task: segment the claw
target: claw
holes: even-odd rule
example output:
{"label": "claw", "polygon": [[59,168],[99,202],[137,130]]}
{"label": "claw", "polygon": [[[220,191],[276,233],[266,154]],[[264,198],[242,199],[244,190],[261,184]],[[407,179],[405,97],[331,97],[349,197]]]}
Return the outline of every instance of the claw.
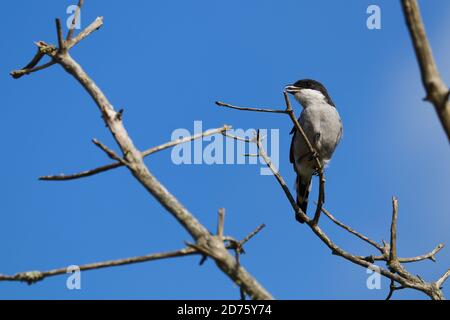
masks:
{"label": "claw", "polygon": [[306,220],[305,220],[298,214],[296,214],[295,217],[296,221],[302,224],[306,222]]}

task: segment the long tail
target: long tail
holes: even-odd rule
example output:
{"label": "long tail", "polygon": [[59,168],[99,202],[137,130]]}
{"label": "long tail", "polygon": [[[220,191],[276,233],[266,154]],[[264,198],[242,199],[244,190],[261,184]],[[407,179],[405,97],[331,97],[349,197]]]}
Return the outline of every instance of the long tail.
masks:
{"label": "long tail", "polygon": [[310,176],[308,180],[303,178],[299,175],[297,175],[296,185],[297,189],[297,204],[302,210],[306,215],[308,204],[308,199],[310,188],[311,181],[311,177]]}

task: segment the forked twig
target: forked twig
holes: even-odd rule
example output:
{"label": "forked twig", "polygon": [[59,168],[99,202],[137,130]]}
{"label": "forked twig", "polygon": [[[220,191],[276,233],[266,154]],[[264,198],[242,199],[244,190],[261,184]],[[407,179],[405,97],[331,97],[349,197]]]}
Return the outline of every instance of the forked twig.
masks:
{"label": "forked twig", "polygon": [[[177,145],[188,142],[205,137],[220,133],[224,134],[226,131],[231,129],[231,126],[225,125],[224,126],[216,129],[212,129],[201,133],[190,136],[177,139],[171,141],[148,149],[142,152],[142,157],[146,157],[157,152],[165,150]],[[78,179],[88,177],[117,168],[124,166],[124,164],[120,161],[119,161],[77,173],[71,174],[64,174],[43,176],[39,177],[39,180],[48,181],[65,181]]]}

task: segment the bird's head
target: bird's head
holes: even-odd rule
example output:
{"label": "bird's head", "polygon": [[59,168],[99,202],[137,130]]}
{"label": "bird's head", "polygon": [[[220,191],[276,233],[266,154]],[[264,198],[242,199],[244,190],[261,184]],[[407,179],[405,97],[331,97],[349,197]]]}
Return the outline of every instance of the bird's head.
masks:
{"label": "bird's head", "polygon": [[325,87],[319,82],[315,80],[309,79],[303,79],[285,87],[285,91],[291,94],[301,103],[303,107],[307,107],[312,104],[317,103],[327,103],[333,106],[335,106],[331,99]]}

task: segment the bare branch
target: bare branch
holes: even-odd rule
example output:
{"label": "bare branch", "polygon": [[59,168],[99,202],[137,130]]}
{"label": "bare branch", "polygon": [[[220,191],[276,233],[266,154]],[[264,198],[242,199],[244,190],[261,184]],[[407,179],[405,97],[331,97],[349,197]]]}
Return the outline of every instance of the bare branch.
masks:
{"label": "bare branch", "polygon": [[90,25],[81,32],[74,38],[67,42],[67,49],[70,49],[88,36],[93,32],[99,29],[103,24],[103,17],[97,17]]}
{"label": "bare branch", "polygon": [[291,205],[294,209],[297,220],[304,222],[309,222],[310,220],[306,214],[299,208],[294,198],[290,192],[288,187],[285,181],[281,175],[275,167],[265,151],[262,144],[261,140],[259,136],[259,129],[258,131],[258,136],[257,141],[258,153],[263,159],[275,177],[285,193]]}
{"label": "bare branch", "polygon": [[53,175],[43,176],[39,177],[39,180],[46,181],[65,181],[78,179],[87,177],[91,176],[107,171],[117,168],[121,167],[124,165],[120,162],[116,162],[114,163],[113,163],[96,168],[73,174],[65,174]]}
{"label": "bare branch", "polygon": [[383,247],[375,241],[360,233],[348,226],[336,219],[329,211],[324,208],[322,208],[322,212],[332,221],[337,225],[342,228],[349,232],[357,237],[373,246],[381,252],[383,252]]}
{"label": "bare branch", "polygon": [[398,207],[398,201],[396,197],[393,197],[392,201],[392,205],[393,209],[391,225],[390,234],[391,234],[390,238],[390,240],[389,262],[392,263],[396,261],[398,261],[397,252],[397,247],[396,243],[397,239],[397,229]]}
{"label": "bare branch", "polygon": [[261,224],[252,232],[248,235],[242,240],[240,241],[240,245],[242,246],[256,235],[266,226],[265,224]]}
{"label": "bare branch", "polygon": [[[383,254],[380,256],[357,256],[350,253],[337,246],[316,223],[308,218],[298,207],[283,178],[278,171],[273,165],[270,158],[267,155],[262,145],[258,129],[256,142],[258,147],[258,154],[265,162],[282,188],[294,211],[298,220],[305,220],[307,224],[310,228],[327,247],[329,247],[334,255],[338,255],[351,262],[366,268],[372,268],[372,263],[376,260],[382,260],[387,262],[390,270],[379,267],[377,269],[379,273],[395,282],[398,282],[401,286],[391,290],[400,290],[400,288],[412,288],[423,292],[433,299],[444,299],[442,292],[434,283],[428,283],[419,277],[413,275],[403,268],[396,252],[396,230],[398,211],[398,202],[396,198],[393,198],[393,216],[391,228],[391,243],[393,243],[393,249],[383,241],[384,247],[342,223],[336,219],[323,208],[320,209],[336,224],[378,249]],[[440,245],[431,252],[425,255],[411,258],[403,258],[402,261],[407,262],[415,262],[430,258],[443,247]],[[245,142],[254,142],[252,139]],[[390,258],[395,256],[395,260]],[[393,293],[389,293],[389,298]]]}
{"label": "bare branch", "polygon": [[[180,203],[178,199],[169,192],[152,174],[144,163],[142,153],[135,147],[124,126],[119,112],[117,112],[102,91],[75,60],[65,51],[55,52],[54,47],[40,41],[38,46],[42,51],[49,55],[80,83],[95,102],[107,127],[123,153],[128,168],[132,174],[149,193],[173,216],[197,242],[205,242],[203,249],[209,250],[218,267],[233,281],[237,284],[253,299],[273,299],[269,292],[264,289],[251,274],[246,271],[233,256],[229,254],[223,243],[210,234],[208,230]],[[102,18],[98,19],[66,45],[67,50],[102,25]]]}
{"label": "bare branch", "polygon": [[[218,224],[218,236],[213,235],[151,174],[143,160],[146,152],[141,152],[135,147],[122,122],[121,111],[117,112],[100,89],[82,68],[66,51],[71,48],[101,26],[103,22],[101,16],[73,39],[73,28],[69,30],[67,41],[63,39],[60,19],[56,20],[59,49],[42,41],[37,42],[38,52],[29,64],[24,68],[10,73],[15,78],[37,71],[58,63],[81,84],[97,105],[104,121],[126,159],[120,158],[111,150],[97,141],[96,145],[118,162],[89,171],[89,175],[125,165],[146,190],[167,209],[195,240],[195,244],[189,244],[189,254],[200,253],[213,258],[220,269],[240,287],[242,298],[247,294],[254,299],[272,299],[272,297],[240,264],[239,256],[242,251],[242,245],[262,228],[261,226],[241,242],[237,241],[232,238],[223,236],[223,212]],[[363,240],[373,245],[382,252],[382,256],[366,258],[354,255],[342,249],[334,243],[318,225],[320,213],[324,211],[322,207],[325,198],[323,169],[321,165],[320,157],[314,149],[298,122],[292,109],[287,93],[285,93],[286,110],[236,107],[222,102],[216,102],[219,106],[246,111],[288,114],[297,130],[303,137],[317,163],[317,169],[320,179],[318,203],[314,217],[311,221],[297,205],[284,180],[265,152],[258,131],[257,136],[258,155],[263,158],[285,193],[298,219],[304,220],[313,233],[336,255],[340,256],[356,264],[367,268],[372,266],[371,261],[378,259],[387,261],[389,269],[379,268],[380,273],[391,280],[390,297],[394,291],[403,288],[412,288],[422,291],[434,299],[444,299],[440,286],[450,277],[450,269],[434,283],[429,283],[403,269],[401,262],[413,262],[428,259],[434,259],[434,255],[443,247],[438,247],[428,254],[411,258],[397,258],[397,233],[398,202],[396,198],[393,199],[393,208],[390,244],[382,246],[334,219],[330,218],[337,224]],[[427,99],[433,103],[450,141],[450,108],[448,98],[450,92],[439,76],[424,30],[416,0],[401,0],[422,73],[422,78],[427,94]],[[38,281],[56,271],[65,273],[66,269],[56,269],[45,272],[31,272],[8,276],[0,275],[0,280],[25,281],[30,283]],[[41,66],[37,66],[44,55],[48,55],[53,60]],[[230,255],[227,249],[235,249],[236,257]],[[230,241],[230,246],[225,246],[224,241]],[[77,18],[75,17],[72,22],[73,27]],[[399,283],[401,287],[396,287],[394,283]],[[79,8],[83,1],[79,0]]]}
{"label": "bare branch", "polygon": [[[415,289],[425,293],[434,299],[443,299],[443,295],[439,288],[430,283],[426,283],[422,279],[407,272],[399,263],[395,264],[389,264],[389,267],[394,269],[395,273],[381,267],[378,267],[380,274],[392,280],[401,284],[402,286]],[[354,255],[344,250],[335,244],[317,224],[312,223],[312,220],[306,220],[307,224],[310,228],[327,247],[331,249],[332,253],[363,267],[368,268],[372,267],[373,257],[370,259]],[[275,169],[273,166],[269,166],[270,160],[267,155],[262,159],[264,159],[273,173],[276,179],[282,187],[295,212],[298,214],[298,207],[295,202],[291,201],[293,198],[288,188],[283,186],[284,180],[281,176]],[[395,248],[393,254],[396,255]],[[395,215],[395,224],[397,219]],[[394,211],[398,211],[395,208]]]}
{"label": "bare branch", "polygon": [[[336,219],[329,211],[322,207],[322,212],[332,221],[337,225],[347,231],[364,241],[371,245],[380,251],[383,254],[379,256],[375,256],[359,257],[362,259],[373,262],[376,261],[389,261],[389,254],[386,254],[386,248],[364,235],[350,227]],[[402,258],[397,258],[400,263],[406,263],[417,262],[429,259],[436,262],[435,255],[444,248],[444,244],[440,243],[432,251],[422,255],[414,257]]]}
{"label": "bare branch", "polygon": [[75,12],[74,17],[72,20],[69,30],[67,35],[66,40],[69,41],[71,40],[77,23],[80,15],[81,7],[83,6],[84,2],[84,0],[79,0],[77,6],[77,8]]}
{"label": "bare branch", "polygon": [[400,286],[395,286],[395,281],[393,280],[391,280],[390,284],[390,288],[387,298],[386,296],[386,300],[390,300],[394,292],[405,288],[406,287]]}
{"label": "bare branch", "polygon": [[450,103],[448,100],[449,90],[439,74],[426,33],[421,16],[418,4],[416,0],[402,0],[402,6],[407,25],[415,51],[416,56],[419,64],[423,85],[426,91],[426,96],[425,100],[429,101],[433,104],[442,125],[447,135],[448,140],[450,141]]}
{"label": "bare branch", "polygon": [[17,79],[25,75],[45,69],[55,64],[55,62],[54,61],[51,61],[39,66],[31,68],[26,68],[18,70],[15,70],[9,73],[15,79]]}
{"label": "bare branch", "polygon": [[[425,282],[421,277],[412,275],[400,263],[405,262],[414,262],[426,259],[434,260],[434,256],[444,245],[439,245],[430,253],[420,256],[409,258],[398,258],[397,251],[397,232],[398,202],[396,198],[393,199],[393,211],[391,227],[391,240],[389,245],[383,242],[383,246],[338,221],[330,214],[328,215],[331,220],[341,227],[377,248],[382,254],[378,256],[370,256],[366,257],[356,256],[338,247],[317,225],[320,213],[325,211],[322,207],[324,200],[324,179],[319,157],[300,126],[291,107],[288,95],[285,91],[286,110],[261,109],[257,108],[245,108],[229,105],[221,102],[215,104],[233,109],[247,111],[285,113],[289,115],[296,129],[302,136],[308,147],[316,159],[318,171],[320,177],[319,196],[315,215],[312,220],[307,220],[307,224],[323,243],[331,249],[333,254],[338,255],[356,264],[369,268],[375,260],[383,260],[387,262],[389,270],[380,267],[379,272],[384,276],[392,280],[388,300],[394,291],[404,288],[411,288],[422,291],[435,300],[445,299],[439,286],[450,276],[450,270],[435,283]],[[450,141],[450,104],[449,99],[450,91],[439,76],[424,30],[416,0],[402,0],[403,7],[421,69],[423,82],[427,92],[427,99],[433,103]],[[259,155],[263,158],[285,193],[296,215],[301,213],[283,179],[276,168],[272,165],[269,157],[263,151],[258,137]],[[395,282],[400,283],[400,287],[395,286]]]}
{"label": "bare branch", "polygon": [[[431,252],[419,256],[402,258],[401,257],[397,258],[398,262],[401,263],[410,263],[417,262],[429,259],[433,261],[434,262],[436,261],[435,256],[444,246],[443,244],[440,244],[434,248]],[[360,258],[370,262],[379,261],[384,261],[388,262],[389,260],[389,252],[387,252],[382,246],[382,255],[374,256],[373,255],[364,257],[360,257]]]}
{"label": "bare branch", "polygon": [[[53,60],[42,65],[37,67],[37,65],[43,57],[47,54],[53,59],[54,52],[50,51],[53,47],[49,45],[42,41],[38,41],[36,44],[38,48],[37,52],[33,58],[26,66],[21,69],[11,71],[10,74],[14,79],[18,79],[25,75],[45,69],[55,64],[57,62]],[[68,50],[81,41],[93,32],[101,27],[103,23],[103,17],[98,17],[95,21],[79,34],[76,38],[69,39],[65,42],[65,46]],[[56,22],[59,42],[61,42],[59,35],[60,26],[58,28],[58,22]]]}
{"label": "bare branch", "polygon": [[[225,125],[224,126],[216,129],[212,129],[195,135],[174,140],[171,141],[158,146],[153,147],[142,152],[142,156],[146,157],[152,154],[172,147],[180,144],[188,142],[205,137],[220,133],[224,134],[223,133],[231,129],[231,126]],[[87,177],[123,166],[123,162],[116,162],[114,163],[108,164],[97,168],[88,170],[78,173],[66,175],[64,174],[56,175],[52,175],[39,177],[39,180],[48,181],[64,181],[77,179]]]}
{"label": "bare branch", "polygon": [[442,287],[445,282],[450,276],[450,269],[448,269],[444,275],[435,282],[436,285],[438,289],[442,288]]}
{"label": "bare branch", "polygon": [[223,208],[219,209],[218,218],[217,235],[223,242],[224,230],[224,224],[225,214],[225,210],[226,209]]}
{"label": "bare branch", "polygon": [[230,134],[226,132],[222,132],[223,137],[224,136],[235,140],[238,141],[247,142],[245,143],[255,142],[255,141],[250,139],[237,136],[233,135]]}
{"label": "bare branch", "polygon": [[126,164],[125,160],[118,156],[114,151],[110,149],[105,145],[96,139],[93,139],[92,142],[103,151],[112,159],[122,163],[123,165],[127,165]]}
{"label": "bare branch", "polygon": [[260,112],[273,113],[281,113],[285,114],[287,113],[286,110],[269,109],[259,108],[253,108],[239,107],[228,104],[220,101],[215,101],[216,105],[223,107],[229,108],[237,110],[246,111]]}
{"label": "bare branch", "polygon": [[[79,271],[85,271],[98,269],[125,265],[151,261],[156,260],[193,255],[203,254],[207,252],[210,254],[215,254],[207,249],[206,250],[201,246],[190,244],[188,244],[188,247],[179,250],[160,253],[155,253],[146,255],[99,262],[87,264],[79,266]],[[26,282],[31,285],[48,277],[55,276],[68,273],[67,268],[60,268],[44,271],[34,271],[22,272],[12,275],[8,275],[0,274],[0,281],[17,281]],[[243,253],[242,246],[260,231],[265,225],[261,225],[251,232],[247,237],[240,241],[234,240],[234,243],[227,244],[226,248],[232,250],[238,250]],[[223,229],[223,220],[221,220],[219,213],[219,225],[221,224]],[[228,239],[233,239],[230,237],[222,237]],[[224,213],[224,210],[218,211]],[[239,245],[237,247],[235,243]]]}
{"label": "bare branch", "polygon": [[416,262],[428,259],[432,260],[434,262],[436,261],[435,256],[443,247],[444,249],[444,244],[440,244],[430,252],[426,254],[414,257],[406,258],[398,258],[399,262],[402,263],[407,263]]}
{"label": "bare branch", "polygon": [[59,51],[62,51],[66,50],[65,42],[63,37],[61,24],[61,20],[58,18],[56,19],[55,20],[57,33],[58,45]]}
{"label": "bare branch", "polygon": [[[198,254],[197,250],[190,248],[185,248],[180,250],[161,253],[150,254],[141,256],[98,262],[79,266],[80,271],[84,271],[110,267],[119,266],[150,261],[183,256]],[[0,275],[0,281],[22,281],[31,284],[49,277],[68,273],[67,272],[67,268],[59,268],[46,271],[35,271],[18,273],[14,275]]]}
{"label": "bare branch", "polygon": [[45,53],[41,52],[41,51],[38,47],[37,52],[32,59],[26,66],[21,69],[29,69],[35,67],[45,55]]}
{"label": "bare branch", "polygon": [[42,70],[56,63],[53,61],[48,62],[41,66],[36,67],[37,65],[45,55],[38,47],[37,52],[30,62],[24,67],[20,69],[11,71],[10,74],[14,79],[17,79],[23,76],[37,71]]}

